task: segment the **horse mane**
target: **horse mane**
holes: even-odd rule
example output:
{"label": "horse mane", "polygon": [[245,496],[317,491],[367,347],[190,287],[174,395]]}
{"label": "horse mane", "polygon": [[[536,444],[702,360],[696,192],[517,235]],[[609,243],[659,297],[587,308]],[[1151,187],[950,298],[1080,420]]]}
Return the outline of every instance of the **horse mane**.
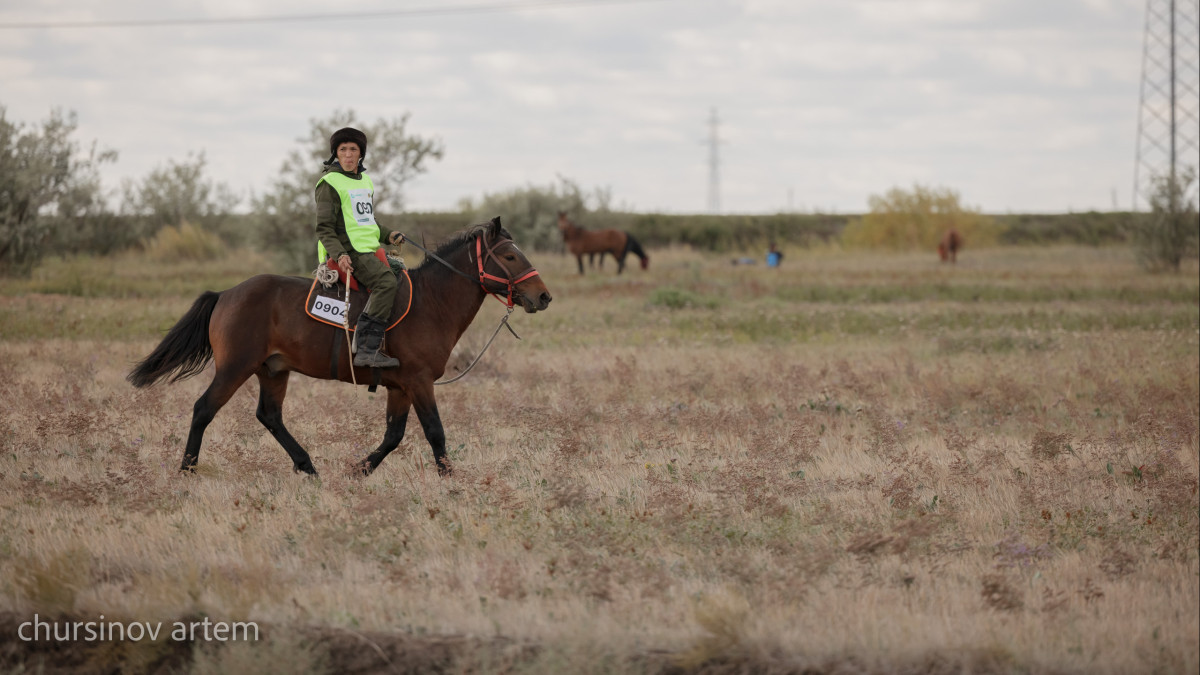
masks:
{"label": "horse mane", "polygon": [[[482,235],[491,224],[486,222],[473,224],[453,234],[450,238],[436,246],[432,251],[433,255],[427,255],[421,263],[414,270],[419,270],[431,265],[440,265],[433,256],[445,258],[460,248],[473,242],[476,237]],[[500,232],[503,237],[512,239],[507,230],[501,228]]]}

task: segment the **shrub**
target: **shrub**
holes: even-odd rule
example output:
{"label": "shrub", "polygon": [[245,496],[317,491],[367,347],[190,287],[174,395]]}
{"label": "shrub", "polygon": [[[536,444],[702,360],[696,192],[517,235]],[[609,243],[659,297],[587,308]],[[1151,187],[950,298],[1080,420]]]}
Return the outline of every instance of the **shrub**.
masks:
{"label": "shrub", "polygon": [[1058,214],[1008,214],[992,216],[999,229],[999,243],[1003,245],[1042,245],[1064,243],[1075,243],[1095,246],[1126,243],[1129,238],[1129,222],[1133,214],[1126,212],[1103,212],[1089,211],[1085,212]]}
{"label": "shrub", "polygon": [[992,244],[996,241],[998,230],[991,218],[961,205],[958,193],[950,188],[932,188],[916,185],[911,192],[895,187],[883,196],[874,195],[869,198],[870,212],[846,227],[842,234],[842,243],[848,247],[863,248],[883,248],[896,250],[929,249],[936,247],[944,232],[952,228],[957,230],[969,246]]}
{"label": "shrub", "polygon": [[187,260],[199,261],[216,259],[225,247],[220,238],[216,235],[189,223],[185,222],[178,226],[167,226],[160,229],[156,235],[145,243],[145,250],[151,258],[165,262],[177,262]]}
{"label": "shrub", "polygon": [[1196,172],[1194,168],[1188,168],[1180,174],[1152,177],[1151,212],[1134,219],[1131,224],[1131,236],[1140,262],[1147,269],[1153,271],[1179,271],[1183,257],[1197,255],[1197,243],[1200,238],[1200,222],[1194,197],[1186,195],[1185,191],[1195,182]]}
{"label": "shrub", "polygon": [[[611,224],[611,219],[607,218],[609,195],[605,189],[599,187],[590,193],[570,179],[560,176],[558,182],[543,186],[532,185],[484,195],[478,200],[467,198],[460,201],[460,210],[473,222],[482,222],[499,215],[507,230],[525,247],[536,250],[562,250],[562,235],[558,228],[558,211],[565,211],[585,229],[625,228]],[[588,210],[589,202],[597,205],[596,210]]]}
{"label": "shrub", "polygon": [[699,250],[724,252],[735,251],[765,250],[769,241],[774,241],[786,250],[794,247],[807,248],[836,238],[850,217],[842,215],[786,213],[753,215],[739,214],[716,215],[706,214],[628,214],[628,225],[609,225],[621,229],[627,229],[645,246],[685,245]]}

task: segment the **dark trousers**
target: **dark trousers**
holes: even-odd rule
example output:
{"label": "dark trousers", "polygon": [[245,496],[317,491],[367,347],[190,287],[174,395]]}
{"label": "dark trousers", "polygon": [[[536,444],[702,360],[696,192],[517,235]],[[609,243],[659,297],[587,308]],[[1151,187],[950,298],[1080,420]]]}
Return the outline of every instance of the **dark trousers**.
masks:
{"label": "dark trousers", "polygon": [[354,277],[371,292],[364,312],[384,323],[390,320],[397,288],[397,280],[389,265],[381,261],[372,253],[355,253],[353,255]]}

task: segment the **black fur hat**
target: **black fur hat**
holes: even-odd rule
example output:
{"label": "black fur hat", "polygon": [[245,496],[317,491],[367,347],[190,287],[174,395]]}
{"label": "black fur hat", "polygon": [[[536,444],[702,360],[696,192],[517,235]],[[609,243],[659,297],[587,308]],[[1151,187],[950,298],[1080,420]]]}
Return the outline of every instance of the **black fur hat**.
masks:
{"label": "black fur hat", "polygon": [[359,146],[361,157],[365,158],[367,151],[367,137],[363,132],[351,127],[345,127],[334,132],[330,138],[330,145],[331,159],[336,158],[337,149],[342,143],[353,142]]}

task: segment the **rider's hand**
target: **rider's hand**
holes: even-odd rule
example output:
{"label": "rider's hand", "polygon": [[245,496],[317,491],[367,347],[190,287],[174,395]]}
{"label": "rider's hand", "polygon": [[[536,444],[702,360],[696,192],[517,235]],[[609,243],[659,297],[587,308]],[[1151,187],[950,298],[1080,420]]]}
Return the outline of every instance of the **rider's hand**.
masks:
{"label": "rider's hand", "polygon": [[393,231],[388,238],[388,244],[394,246],[402,244],[406,240],[403,234],[397,231]]}
{"label": "rider's hand", "polygon": [[337,264],[340,270],[346,274],[352,274],[353,270],[352,260],[348,254],[344,254],[338,258]]}

